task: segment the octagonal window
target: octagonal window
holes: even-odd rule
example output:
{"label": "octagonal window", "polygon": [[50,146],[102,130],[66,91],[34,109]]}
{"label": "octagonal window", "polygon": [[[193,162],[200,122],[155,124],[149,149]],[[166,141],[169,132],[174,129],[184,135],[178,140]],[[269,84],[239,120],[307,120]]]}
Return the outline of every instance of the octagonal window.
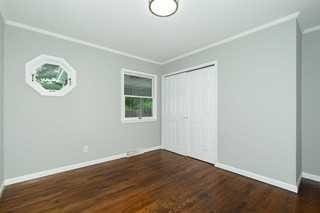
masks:
{"label": "octagonal window", "polygon": [[26,82],[33,88],[42,95],[51,96],[61,96],[66,94],[74,88],[76,81],[75,71],[64,59],[51,56],[42,55],[34,59],[26,64]]}
{"label": "octagonal window", "polygon": [[61,66],[53,64],[44,64],[36,70],[35,78],[36,80],[44,89],[49,90],[55,91],[60,90],[65,86],[68,84],[68,74]]}

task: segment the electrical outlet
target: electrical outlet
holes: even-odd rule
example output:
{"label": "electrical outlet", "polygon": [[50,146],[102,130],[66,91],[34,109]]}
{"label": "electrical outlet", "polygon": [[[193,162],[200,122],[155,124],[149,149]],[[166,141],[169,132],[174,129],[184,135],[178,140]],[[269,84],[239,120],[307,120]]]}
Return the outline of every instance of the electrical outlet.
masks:
{"label": "electrical outlet", "polygon": [[84,146],[83,147],[83,152],[85,153],[89,152],[89,147],[90,146],[86,145]]}

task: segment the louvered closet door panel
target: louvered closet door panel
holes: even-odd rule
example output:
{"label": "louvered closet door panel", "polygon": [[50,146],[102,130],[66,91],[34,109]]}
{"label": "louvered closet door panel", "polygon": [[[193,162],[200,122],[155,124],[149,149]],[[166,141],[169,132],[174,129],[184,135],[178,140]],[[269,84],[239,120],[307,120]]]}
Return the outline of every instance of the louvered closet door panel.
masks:
{"label": "louvered closet door panel", "polygon": [[176,122],[177,126],[176,133],[176,152],[180,154],[185,155],[187,154],[188,146],[188,122],[187,118],[188,114],[187,109],[188,105],[186,104],[187,96],[186,83],[187,85],[187,74],[180,74],[175,76],[176,82],[176,93],[175,97],[177,110],[176,113]]}
{"label": "louvered closet door panel", "polygon": [[164,82],[164,89],[163,91],[165,99],[164,100],[164,112],[162,116],[163,118],[163,139],[164,147],[169,150],[173,151],[175,145],[176,135],[176,129],[175,114],[176,109],[175,102],[175,89],[176,91],[175,79],[171,78],[167,78]]}
{"label": "louvered closet door panel", "polygon": [[185,117],[186,113],[186,103],[185,105],[186,95],[185,89],[186,81],[186,76],[183,74],[165,78],[163,84],[163,113],[162,117],[163,119],[163,123],[162,127],[163,137],[162,141],[165,148],[174,152],[185,155],[187,151],[186,138],[185,132],[187,131],[186,126],[186,121]]}
{"label": "louvered closet door panel", "polygon": [[162,81],[162,100],[161,98],[162,104],[162,109],[161,118],[162,116],[161,133],[162,137],[161,139],[163,148],[170,149],[170,130],[169,126],[168,128],[170,115],[169,116],[170,110],[169,112],[170,106],[170,101],[169,103],[170,98],[169,94],[170,88],[170,83],[169,79],[163,78]]}
{"label": "louvered closet door panel", "polygon": [[190,72],[188,76],[189,98],[189,128],[190,126],[189,135],[189,155],[195,158],[212,163],[216,163],[217,135],[217,115],[216,111],[217,109],[216,104],[217,90],[216,73],[214,67],[209,67],[194,72]]}

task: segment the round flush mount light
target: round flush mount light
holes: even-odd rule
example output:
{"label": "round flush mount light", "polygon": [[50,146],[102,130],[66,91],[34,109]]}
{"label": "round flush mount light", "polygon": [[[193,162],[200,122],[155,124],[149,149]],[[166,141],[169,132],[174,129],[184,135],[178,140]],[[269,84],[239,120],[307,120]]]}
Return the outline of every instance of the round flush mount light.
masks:
{"label": "round flush mount light", "polygon": [[176,13],[178,9],[178,0],[149,0],[149,8],[152,14],[153,14],[160,17],[167,17],[172,15]]}

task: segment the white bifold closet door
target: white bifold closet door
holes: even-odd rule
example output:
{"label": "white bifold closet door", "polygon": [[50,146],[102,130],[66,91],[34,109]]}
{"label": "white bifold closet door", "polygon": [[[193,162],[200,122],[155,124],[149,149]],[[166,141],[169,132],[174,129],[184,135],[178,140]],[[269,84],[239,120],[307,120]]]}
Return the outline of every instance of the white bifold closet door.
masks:
{"label": "white bifold closet door", "polygon": [[165,79],[163,91],[163,100],[166,104],[163,104],[164,108],[162,116],[164,122],[163,135],[163,139],[164,145],[168,150],[173,151],[179,154],[186,155],[188,151],[188,147],[186,145],[186,141],[188,140],[188,136],[186,132],[188,128],[187,115],[187,106],[185,102],[187,98],[186,87],[187,78],[186,74],[181,74],[179,75],[175,75],[166,79]]}
{"label": "white bifold closet door", "polygon": [[208,67],[193,71],[165,77],[163,81],[163,94],[162,127],[162,141],[164,148],[177,153],[195,158],[211,163],[216,163],[217,159],[217,71],[215,66]]}

